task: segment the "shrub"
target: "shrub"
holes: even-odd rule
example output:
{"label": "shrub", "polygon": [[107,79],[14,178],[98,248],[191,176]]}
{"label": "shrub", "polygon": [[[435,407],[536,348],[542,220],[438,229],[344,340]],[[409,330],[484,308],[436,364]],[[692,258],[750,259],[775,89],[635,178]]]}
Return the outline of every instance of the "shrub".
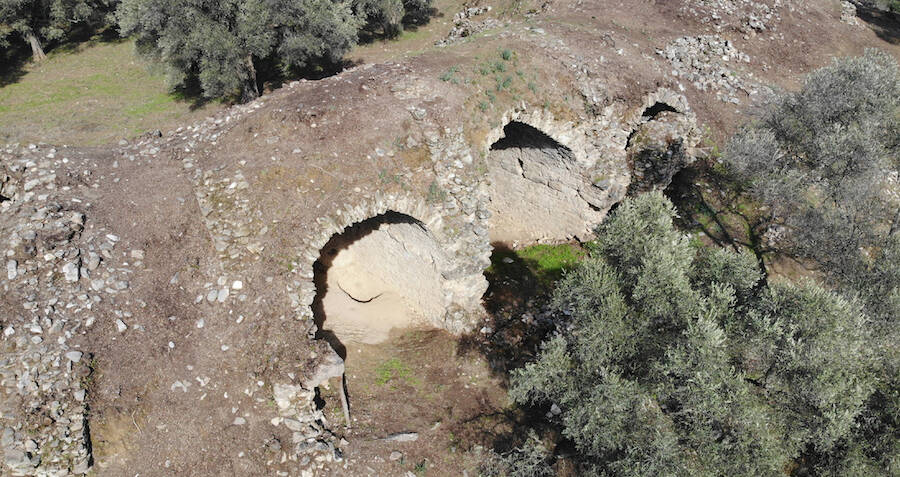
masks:
{"label": "shrub", "polygon": [[486,477],[550,477],[554,475],[553,471],[549,463],[549,452],[532,430],[523,445],[503,454],[491,452],[481,465],[479,475]]}
{"label": "shrub", "polygon": [[[800,258],[818,263],[837,285],[858,290],[871,304],[881,301],[885,295],[872,295],[869,291],[882,288],[874,283],[881,262],[895,260],[887,251],[892,238],[900,228],[900,203],[891,196],[896,187],[888,178],[900,172],[900,75],[896,61],[884,52],[869,49],[863,57],[841,59],[811,74],[800,91],[782,95],[770,105],[760,120],[735,135],[727,147],[724,158],[729,167],[747,186],[749,191],[771,211],[771,223],[783,225],[787,233],[778,246]],[[890,267],[900,266],[900,261],[894,261]]]}
{"label": "shrub", "polygon": [[871,324],[860,305],[812,283],[763,285],[755,260],[750,254],[699,248],[673,228],[674,207],[659,192],[626,200],[598,231],[596,251],[560,282],[551,301],[553,309],[568,320],[559,326],[560,333],[545,342],[537,360],[512,373],[510,396],[518,403],[558,408],[557,423],[579,451],[578,464],[582,472],[604,475],[775,475],[853,443],[858,421],[866,415],[876,382],[876,356],[871,349]]}

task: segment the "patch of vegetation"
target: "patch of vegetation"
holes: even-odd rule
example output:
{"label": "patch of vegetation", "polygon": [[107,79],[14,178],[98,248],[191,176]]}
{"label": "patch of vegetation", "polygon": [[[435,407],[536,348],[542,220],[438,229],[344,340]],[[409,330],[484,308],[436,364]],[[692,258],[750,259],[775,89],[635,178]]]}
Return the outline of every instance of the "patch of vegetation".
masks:
{"label": "patch of vegetation", "polygon": [[195,103],[184,101],[181,95],[169,92],[163,75],[148,70],[146,64],[134,60],[133,43],[128,41],[108,42],[93,40],[68,49],[58,49],[49,53],[46,60],[26,68],[23,75],[15,81],[0,87],[0,141],[18,142],[43,141],[82,145],[95,145],[110,142],[208,113],[213,104],[198,110]]}
{"label": "patch of vegetation", "polygon": [[586,251],[574,245],[568,244],[552,245],[538,244],[516,251],[516,255],[526,262],[540,280],[545,283],[552,283],[560,279],[565,272],[574,268],[586,257]]}
{"label": "patch of vegetation", "polygon": [[502,77],[498,75],[495,79],[496,85],[496,91],[499,92],[509,89],[512,84],[513,80],[511,76]]}
{"label": "patch of vegetation", "polygon": [[447,192],[443,190],[440,186],[436,181],[432,181],[432,182],[429,186],[426,198],[426,202],[430,204],[439,204],[445,201],[447,197]]}
{"label": "patch of vegetation", "polygon": [[376,375],[375,383],[381,386],[389,383],[414,385],[418,382],[413,375],[408,365],[398,358],[391,358],[378,366],[375,371]]}
{"label": "patch of vegetation", "polygon": [[[576,446],[574,457],[578,475],[780,475],[787,469],[813,461],[812,456],[841,452],[857,431],[858,419],[867,419],[866,406],[875,396],[877,377],[884,368],[871,346],[876,332],[858,302],[844,298],[812,282],[764,284],[753,255],[714,248],[695,248],[688,238],[674,228],[675,208],[659,193],[650,193],[625,201],[599,229],[595,252],[559,283],[550,305],[560,315],[572,320],[556,327],[561,332],[545,341],[537,360],[513,373],[509,395],[517,402],[549,409],[548,416]],[[540,453],[527,452],[509,456],[508,465],[531,465],[545,460]]]}
{"label": "patch of vegetation", "polygon": [[451,66],[445,73],[441,75],[440,80],[447,82],[452,82],[454,85],[459,83],[458,79],[454,75],[460,70],[455,66]]}
{"label": "patch of vegetation", "polygon": [[423,460],[415,464],[413,471],[416,476],[423,477],[426,475],[428,466],[427,464],[427,460]]}
{"label": "patch of vegetation", "polygon": [[392,174],[388,173],[387,169],[380,169],[378,176],[380,181],[382,185],[395,184],[399,186],[404,190],[408,190],[408,186],[405,181],[403,175],[399,174]]}

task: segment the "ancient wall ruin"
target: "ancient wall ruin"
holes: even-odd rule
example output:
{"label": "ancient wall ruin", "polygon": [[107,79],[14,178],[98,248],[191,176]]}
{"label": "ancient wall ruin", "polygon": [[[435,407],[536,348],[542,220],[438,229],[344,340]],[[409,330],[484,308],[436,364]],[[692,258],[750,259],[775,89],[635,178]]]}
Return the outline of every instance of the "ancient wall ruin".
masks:
{"label": "ancient wall ruin", "polygon": [[[347,207],[319,220],[320,232],[309,244],[300,273],[309,279],[303,290],[301,313],[315,316],[320,330],[352,341],[377,342],[385,339],[391,328],[418,325],[434,326],[455,333],[469,332],[483,314],[481,298],[488,285],[481,271],[488,265],[493,243],[517,247],[533,243],[591,239],[594,228],[627,193],[666,185],[674,172],[688,161],[697,142],[696,126],[684,97],[663,89],[647,95],[642,103],[625,112],[611,108],[600,115],[577,124],[557,120],[546,110],[515,109],[503,116],[502,126],[490,131],[483,144],[468,144],[461,130],[448,132],[430,142],[434,178],[428,189],[439,188],[445,196],[435,201],[430,189],[424,197],[410,192],[400,195],[376,195],[375,200]],[[632,158],[652,158],[647,167]],[[663,171],[651,178],[648,169]],[[480,171],[463,176],[465,168]]]}

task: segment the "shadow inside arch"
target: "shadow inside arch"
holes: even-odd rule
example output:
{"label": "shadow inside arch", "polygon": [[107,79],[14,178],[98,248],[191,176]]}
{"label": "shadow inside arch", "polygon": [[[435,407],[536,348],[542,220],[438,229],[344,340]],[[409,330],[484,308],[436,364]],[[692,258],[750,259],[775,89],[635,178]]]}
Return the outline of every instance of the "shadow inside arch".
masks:
{"label": "shadow inside arch", "polygon": [[539,129],[519,121],[510,121],[503,129],[504,133],[503,137],[490,146],[490,151],[497,151],[515,148],[554,149],[560,149],[571,154],[571,150],[554,139]]}

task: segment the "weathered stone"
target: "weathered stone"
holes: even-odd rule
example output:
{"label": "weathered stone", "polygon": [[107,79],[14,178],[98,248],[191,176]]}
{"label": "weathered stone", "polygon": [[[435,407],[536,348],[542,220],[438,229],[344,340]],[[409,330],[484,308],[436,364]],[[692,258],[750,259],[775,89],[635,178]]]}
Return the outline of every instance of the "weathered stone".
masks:
{"label": "weathered stone", "polygon": [[320,354],[311,375],[303,381],[303,387],[307,389],[312,389],[320,385],[324,382],[333,377],[339,377],[343,375],[344,371],[344,361],[334,351],[329,349],[329,352]]}
{"label": "weathered stone", "polygon": [[62,272],[67,282],[73,282],[78,281],[80,276],[79,271],[79,262],[67,262],[62,268]]}

